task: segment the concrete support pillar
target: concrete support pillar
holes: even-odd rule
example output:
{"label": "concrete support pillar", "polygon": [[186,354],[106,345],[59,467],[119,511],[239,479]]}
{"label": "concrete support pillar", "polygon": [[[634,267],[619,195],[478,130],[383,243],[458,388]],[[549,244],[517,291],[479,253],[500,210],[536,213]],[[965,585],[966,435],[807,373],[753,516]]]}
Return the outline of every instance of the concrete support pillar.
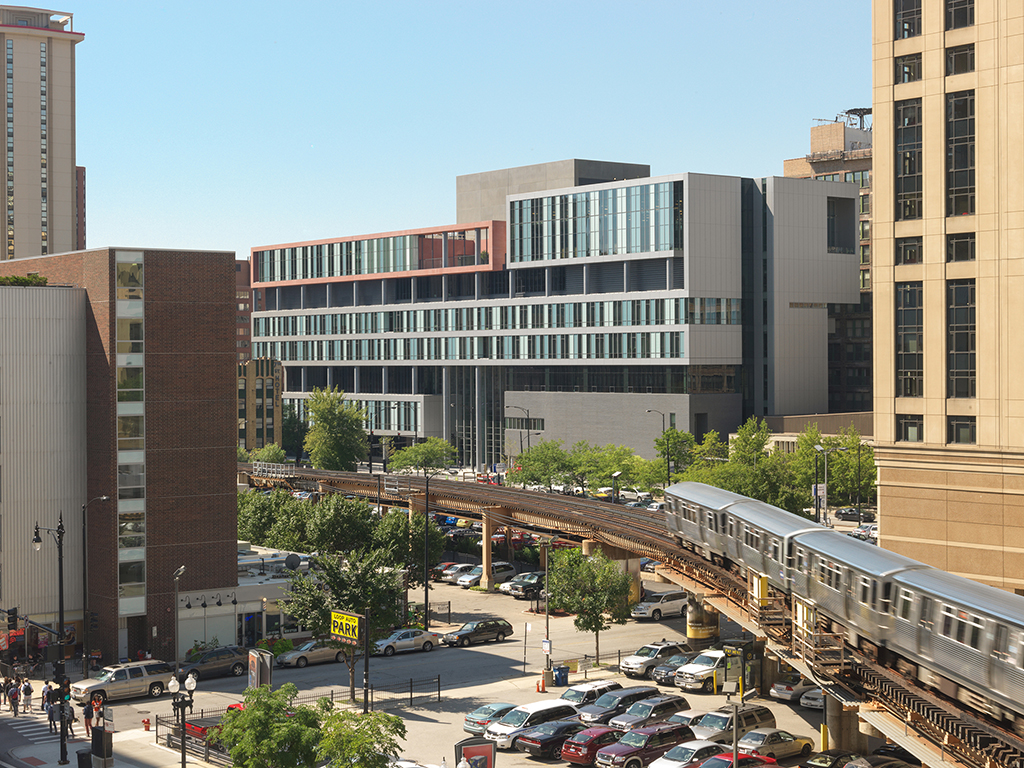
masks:
{"label": "concrete support pillar", "polygon": [[688,600],[687,617],[687,643],[693,651],[703,650],[718,642],[720,635],[719,622],[720,614],[712,609],[702,606],[702,596],[691,593]]}
{"label": "concrete support pillar", "polygon": [[859,721],[856,710],[846,710],[841,703],[835,698],[826,694],[824,698],[825,704],[825,722],[827,726],[829,742],[829,748],[838,749],[844,749],[859,753],[864,751],[867,739],[859,730]]}
{"label": "concrete support pillar", "polygon": [[481,576],[480,585],[490,591],[492,588],[492,559],[490,542],[496,526],[490,513],[485,511],[483,514],[483,529],[481,543],[481,547],[483,571]]}

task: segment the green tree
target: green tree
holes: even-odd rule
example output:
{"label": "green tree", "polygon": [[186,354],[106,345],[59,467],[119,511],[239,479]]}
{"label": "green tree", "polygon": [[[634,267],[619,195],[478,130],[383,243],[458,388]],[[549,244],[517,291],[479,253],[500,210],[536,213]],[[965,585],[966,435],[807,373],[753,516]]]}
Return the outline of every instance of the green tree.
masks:
{"label": "green tree", "polygon": [[358,462],[366,458],[368,453],[367,435],[363,429],[364,412],[346,399],[343,391],[339,388],[314,388],[307,402],[307,410],[310,415],[311,424],[304,440],[304,447],[309,454],[313,465],[316,469],[354,471]]}
{"label": "green tree", "polygon": [[768,443],[771,437],[772,433],[766,422],[752,415],[738,430],[736,437],[730,444],[730,460],[753,467],[768,453]]}
{"label": "green tree", "polygon": [[592,556],[584,555],[581,548],[552,551],[548,577],[548,586],[552,608],[574,614],[574,626],[578,631],[595,633],[595,659],[600,664],[599,634],[615,624],[626,624],[633,604],[630,599],[632,576],[599,550]]}
{"label": "green tree", "polygon": [[294,453],[297,464],[301,461],[304,443],[308,430],[308,424],[299,417],[294,403],[287,402],[283,405],[281,421],[282,446],[286,453]]}
{"label": "green tree", "polygon": [[401,717],[382,712],[359,713],[348,710],[336,710],[329,713],[322,724],[320,745],[318,751],[319,759],[327,761],[326,768],[390,768],[399,751],[399,741],[406,738],[406,728]]}
{"label": "green tree", "polygon": [[436,437],[429,437],[425,440],[394,452],[390,461],[390,469],[395,472],[403,472],[416,471],[431,476],[438,473],[430,470],[441,470],[456,461],[457,451],[449,442]]}
{"label": "green tree", "polygon": [[261,546],[266,546],[273,525],[278,516],[278,510],[284,505],[294,501],[286,491],[275,489],[271,494],[265,494],[254,490],[238,493],[238,535],[240,539]]}
{"label": "green tree", "polygon": [[408,583],[413,586],[422,585],[424,570],[424,519],[428,524],[427,561],[427,568],[438,562],[445,548],[444,536],[435,523],[421,514],[412,514],[411,519],[407,510],[395,509],[384,515],[377,525],[372,539],[374,548],[385,553],[386,561],[391,567],[407,570]]}
{"label": "green tree", "polygon": [[305,536],[309,550],[324,554],[331,553],[347,554],[366,547],[372,536],[377,523],[367,502],[360,499],[348,499],[339,494],[331,494],[321,498],[320,502],[310,507],[305,522]]}
{"label": "green tree", "polygon": [[295,684],[288,682],[275,691],[267,685],[247,689],[245,693],[245,707],[241,709],[228,709],[214,738],[227,747],[234,765],[249,768],[313,768],[317,761],[317,751],[321,741],[320,721],[326,716],[331,705],[329,700],[321,699],[315,707],[294,705],[298,690]]}
{"label": "green tree", "polygon": [[[660,458],[671,462],[671,466],[677,473],[681,473],[692,463],[694,450],[696,446],[695,438],[691,433],[678,430],[671,426],[662,435],[655,439],[655,447]],[[663,462],[660,469],[662,469],[658,482],[660,484],[665,482],[666,474]]]}
{"label": "green tree", "polygon": [[510,482],[533,485],[547,486],[550,491],[552,485],[563,484],[570,471],[568,455],[562,446],[562,441],[548,440],[539,442],[517,456],[508,475]]}
{"label": "green tree", "polygon": [[281,446],[275,443],[270,443],[259,449],[253,449],[250,453],[250,461],[255,462],[262,462],[280,464],[285,463],[285,451]]}
{"label": "green tree", "polygon": [[[335,555],[320,555],[311,557],[309,573],[295,572],[290,576],[291,586],[289,613],[315,636],[327,636],[331,628],[331,610],[341,610],[362,614],[365,608],[370,607],[368,626],[371,643],[390,634],[392,627],[401,624],[401,604],[403,593],[400,574],[389,566],[385,553],[377,550],[364,550],[351,553],[344,563]],[[349,645],[338,644],[349,672],[350,700],[355,700],[355,663],[359,650]]]}
{"label": "green tree", "polygon": [[238,463],[248,463],[250,459],[249,458],[249,453],[240,445],[236,447],[236,454]]}

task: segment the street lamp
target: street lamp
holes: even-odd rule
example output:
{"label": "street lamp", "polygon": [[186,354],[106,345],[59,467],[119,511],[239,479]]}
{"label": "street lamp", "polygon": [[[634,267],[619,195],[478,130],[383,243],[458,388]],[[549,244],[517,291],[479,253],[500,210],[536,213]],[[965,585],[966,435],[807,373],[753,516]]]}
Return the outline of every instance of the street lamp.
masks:
{"label": "street lamp", "polygon": [[89,645],[90,647],[89,631],[91,622],[88,609],[88,557],[87,534],[87,510],[90,504],[96,501],[105,501],[110,499],[108,495],[101,495],[86,502],[82,507],[82,559],[83,575],[82,579],[83,589],[83,680],[89,677],[90,656]]}
{"label": "street lamp", "polygon": [[430,478],[444,471],[436,467],[433,471],[429,471],[424,467],[425,485],[424,514],[424,547],[423,551],[424,557],[423,571],[424,587],[424,630],[429,630],[429,570],[430,566],[429,561],[429,484]]}
{"label": "street lamp", "polygon": [[843,452],[847,451],[847,447],[833,447],[827,449],[817,443],[814,447],[815,451],[822,453],[824,458],[824,479],[825,491],[824,498],[825,502],[824,507],[824,516],[826,524],[828,523],[828,456],[830,453],[839,451]]}
{"label": "street lamp", "polygon": [[613,487],[613,497],[612,499],[613,503],[618,503],[618,478],[622,475],[622,471],[617,471],[612,473]]}
{"label": "street lamp", "polygon": [[175,594],[174,611],[174,642],[175,664],[175,681],[177,678],[180,666],[178,618],[179,608],[179,580],[186,570],[185,565],[181,565],[173,574]]}
{"label": "street lamp", "polygon": [[196,676],[190,675],[186,676],[184,684],[187,693],[180,692],[181,684],[178,679],[177,672],[168,684],[168,690],[173,694],[172,707],[175,714],[179,720],[179,734],[181,753],[181,768],[186,768],[186,735],[185,731],[186,719],[185,714],[186,708],[190,713],[193,708],[193,697],[197,684]]}
{"label": "street lamp", "polygon": [[545,669],[551,670],[550,627],[550,620],[549,605],[550,595],[548,589],[548,575],[550,568],[550,555],[551,547],[555,542],[559,540],[558,536],[554,536],[549,540],[540,544],[541,549],[545,550],[544,587],[545,621],[545,640],[548,647],[548,653],[546,656]]}
{"label": "street lamp", "polygon": [[[64,691],[65,671],[65,650],[64,587],[64,559],[63,546],[65,531],[61,512],[56,529],[41,527],[36,521],[32,543],[36,551],[41,550],[42,540],[39,531],[45,531],[50,533],[56,544],[58,557],[58,615],[57,640],[58,659],[54,666],[54,676],[60,686],[59,690]],[[69,761],[67,757],[67,734],[66,703],[61,695],[60,706],[60,752],[59,765],[67,765]]]}
{"label": "street lamp", "polygon": [[[671,483],[670,476],[670,463],[668,446],[666,442],[665,447],[666,473],[666,484],[665,489]],[[661,415],[662,423],[662,436],[664,441],[665,433],[665,414],[659,410],[653,409],[646,409],[646,413],[657,413]]]}
{"label": "street lamp", "polygon": [[[527,421],[527,450],[529,450],[531,445],[530,438],[530,433],[529,431],[532,427],[531,419],[529,410],[523,407],[514,405],[505,405],[505,409],[514,408],[522,411],[525,413]],[[522,451],[522,430],[520,429],[521,453]]]}

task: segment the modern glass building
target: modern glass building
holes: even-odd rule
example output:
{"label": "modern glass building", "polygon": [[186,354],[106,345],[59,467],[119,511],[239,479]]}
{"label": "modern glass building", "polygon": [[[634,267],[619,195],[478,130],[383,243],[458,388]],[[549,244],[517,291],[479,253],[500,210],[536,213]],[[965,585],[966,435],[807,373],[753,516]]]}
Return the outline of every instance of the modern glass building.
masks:
{"label": "modern glass building", "polygon": [[522,437],[627,444],[649,457],[663,424],[650,412],[667,414],[667,424],[698,433],[733,430],[747,415],[827,410],[827,302],[857,300],[856,191],[852,186],[776,178],[758,179],[680,174],[506,195],[506,219],[358,237],[253,248],[251,258],[257,311],[253,315],[253,355],[281,360],[285,368],[283,397],[299,405],[314,387],[339,386],[366,409],[368,430],[404,441],[435,436],[453,441],[464,464],[484,468],[518,454]]}

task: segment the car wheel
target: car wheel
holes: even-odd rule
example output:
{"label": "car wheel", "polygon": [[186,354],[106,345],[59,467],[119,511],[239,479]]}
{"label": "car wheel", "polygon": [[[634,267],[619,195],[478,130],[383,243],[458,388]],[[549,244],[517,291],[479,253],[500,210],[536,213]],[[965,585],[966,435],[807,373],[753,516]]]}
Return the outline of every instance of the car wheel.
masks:
{"label": "car wheel", "polygon": [[394,647],[389,645],[385,647],[383,652],[385,656],[389,657],[394,655],[395,651]]}
{"label": "car wheel", "polygon": [[459,641],[459,646],[462,647],[467,647],[469,644],[469,639],[466,637],[462,637]]}
{"label": "car wheel", "polygon": [[808,757],[811,753],[812,749],[810,744],[804,744],[801,753],[801,757]]}
{"label": "car wheel", "polygon": [[307,657],[299,657],[296,661],[296,666],[300,668],[306,667],[308,663]]}
{"label": "car wheel", "polygon": [[642,762],[638,760],[632,760],[627,762],[624,768],[642,768]]}
{"label": "car wheel", "polygon": [[149,686],[149,695],[153,698],[157,698],[161,696],[163,692],[164,688],[162,683],[154,683]]}
{"label": "car wheel", "polygon": [[505,638],[505,634],[500,632],[499,632],[495,638],[496,642],[502,642]]}
{"label": "car wheel", "polygon": [[774,760],[775,758],[775,754],[773,753],[769,753],[765,756]]}
{"label": "car wheel", "polygon": [[644,678],[648,679],[653,679],[654,668],[653,666],[645,670]]}
{"label": "car wheel", "polygon": [[107,697],[104,691],[95,691],[91,696],[91,700],[102,705],[106,700]]}
{"label": "car wheel", "polygon": [[652,619],[655,621],[660,621],[662,617],[662,615],[661,611],[656,609],[652,613]]}
{"label": "car wheel", "polygon": [[339,651],[336,655],[335,660],[338,663],[342,663],[344,660],[344,655],[343,653]]}
{"label": "car wheel", "polygon": [[551,758],[556,760],[561,759],[562,748],[561,744],[556,746],[551,749]]}
{"label": "car wheel", "polygon": [[231,674],[237,677],[242,676],[245,672],[245,665],[239,663],[235,663],[231,668]]}
{"label": "car wheel", "polygon": [[704,693],[712,693],[714,690],[714,680],[711,678],[707,678],[702,685],[702,689]]}
{"label": "car wheel", "polygon": [[433,644],[429,641],[423,642],[422,649],[424,652],[428,652],[432,650],[433,646]]}

